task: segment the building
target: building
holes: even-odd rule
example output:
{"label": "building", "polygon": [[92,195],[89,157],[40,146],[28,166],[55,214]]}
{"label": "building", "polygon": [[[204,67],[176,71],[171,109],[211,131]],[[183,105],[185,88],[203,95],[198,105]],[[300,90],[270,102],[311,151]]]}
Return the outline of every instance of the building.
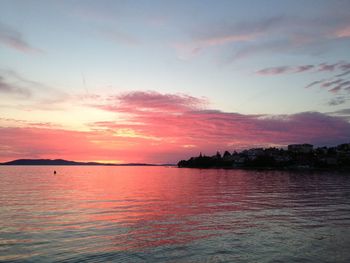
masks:
{"label": "building", "polygon": [[254,160],[259,156],[263,155],[264,153],[264,149],[262,148],[255,148],[251,149],[244,151],[244,154],[246,154],[249,160]]}
{"label": "building", "polygon": [[288,151],[298,153],[309,153],[313,151],[313,145],[309,144],[290,144],[292,145],[288,145]]}
{"label": "building", "polygon": [[343,143],[345,144],[341,144],[336,147],[338,151],[346,152],[350,151],[350,143]]}

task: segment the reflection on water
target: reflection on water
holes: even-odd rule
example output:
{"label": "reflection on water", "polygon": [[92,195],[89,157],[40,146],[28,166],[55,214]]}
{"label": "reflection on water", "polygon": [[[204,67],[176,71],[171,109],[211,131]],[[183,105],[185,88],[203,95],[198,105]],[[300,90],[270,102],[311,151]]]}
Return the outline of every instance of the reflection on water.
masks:
{"label": "reflection on water", "polygon": [[[314,172],[300,173],[273,171],[209,170],[156,167],[76,167],[29,166],[25,167],[0,167],[0,262],[24,261],[39,262],[61,261],[66,262],[102,262],[106,261],[129,262],[350,262],[350,175],[325,172]],[[58,173],[53,175],[53,169]]]}

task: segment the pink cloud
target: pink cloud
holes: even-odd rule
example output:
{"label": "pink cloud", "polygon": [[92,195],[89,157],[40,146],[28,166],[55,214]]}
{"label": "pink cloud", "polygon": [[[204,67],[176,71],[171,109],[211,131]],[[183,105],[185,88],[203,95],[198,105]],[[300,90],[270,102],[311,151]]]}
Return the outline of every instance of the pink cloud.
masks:
{"label": "pink cloud", "polygon": [[345,38],[350,37],[350,25],[346,25],[348,26],[342,27],[340,28],[335,31],[335,36],[339,38]]}
{"label": "pink cloud", "polygon": [[295,70],[296,73],[299,73],[311,70],[312,69],[316,66],[312,65],[302,65],[295,68]]}
{"label": "pink cloud", "polygon": [[336,87],[335,87],[329,90],[329,92],[334,93],[338,93],[341,89],[342,88],[338,86]]}
{"label": "pink cloud", "polygon": [[0,159],[5,160],[20,158],[62,158],[83,161],[105,160],[125,162],[141,162],[164,163],[174,162],[202,152],[210,155],[217,150],[235,150],[255,146],[286,145],[292,143],[308,142],[319,145],[327,145],[350,141],[350,123],[343,118],[315,112],[307,112],[289,115],[251,115],[227,112],[206,108],[207,100],[182,94],[163,94],[155,92],[132,92],[108,98],[104,105],[98,104],[94,106],[104,110],[117,113],[125,117],[125,122],[111,121],[103,121],[90,123],[91,131],[76,131],[66,130],[44,124],[12,128],[6,127],[0,128]]}
{"label": "pink cloud", "polygon": [[129,112],[132,110],[136,112],[144,111],[161,112],[172,112],[170,111],[181,112],[201,108],[206,106],[208,103],[207,99],[203,98],[199,98],[183,94],[162,94],[157,92],[151,91],[136,91],[122,94],[117,96],[112,96],[107,99],[110,103],[98,106],[104,110],[122,112]]}
{"label": "pink cloud", "polygon": [[320,72],[325,71],[332,72],[338,68],[339,65],[340,67],[341,63],[337,63],[331,64],[323,63],[319,65],[318,70],[318,71],[322,71]]}
{"label": "pink cloud", "polygon": [[350,81],[345,81],[341,82],[331,89],[330,88],[329,92],[334,93],[336,93],[343,89],[343,88],[348,86],[350,85]]}
{"label": "pink cloud", "polygon": [[326,88],[342,82],[344,80],[342,79],[336,79],[338,80],[331,81],[327,81],[322,83],[321,86],[322,87]]}
{"label": "pink cloud", "polygon": [[[246,115],[193,107],[191,103],[187,107],[182,104],[187,100],[181,100],[176,96],[166,94],[150,93],[146,95],[141,93],[136,96],[119,96],[116,102],[109,102],[113,105],[118,104],[123,105],[122,112],[127,113],[131,124],[121,124],[117,122],[104,122],[92,123],[92,127],[104,128],[113,133],[119,130],[128,128],[145,138],[154,139],[161,149],[163,144],[173,145],[179,152],[182,147],[184,152],[195,153],[200,150],[210,152],[221,149],[248,147],[254,145],[284,145],[295,142],[310,142],[318,144],[323,144],[350,139],[350,124],[342,119],[315,112],[309,112],[291,115]],[[104,109],[120,113],[120,107],[109,107],[105,105]],[[172,104],[179,100],[180,104],[177,108],[174,104],[169,106],[164,103],[170,99]],[[155,101],[155,106],[149,106]],[[142,101],[139,96],[143,97]]]}

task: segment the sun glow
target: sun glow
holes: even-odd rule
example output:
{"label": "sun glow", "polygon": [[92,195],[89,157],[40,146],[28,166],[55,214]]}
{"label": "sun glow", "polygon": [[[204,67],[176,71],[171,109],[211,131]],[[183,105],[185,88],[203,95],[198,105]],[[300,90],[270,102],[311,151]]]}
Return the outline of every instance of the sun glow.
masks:
{"label": "sun glow", "polygon": [[123,160],[109,160],[103,159],[99,159],[97,160],[87,161],[90,162],[94,162],[108,164],[122,164],[127,163]]}
{"label": "sun glow", "polygon": [[160,141],[162,139],[154,136],[150,136],[144,135],[138,133],[134,130],[130,128],[120,128],[122,129],[118,129],[114,134],[114,136],[120,137],[133,138],[140,138],[150,140]]}

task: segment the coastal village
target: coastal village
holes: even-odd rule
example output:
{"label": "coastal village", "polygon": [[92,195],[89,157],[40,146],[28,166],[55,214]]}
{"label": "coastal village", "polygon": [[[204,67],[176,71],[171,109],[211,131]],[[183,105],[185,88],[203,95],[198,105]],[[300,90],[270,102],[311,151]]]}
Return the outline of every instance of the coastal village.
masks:
{"label": "coastal village", "polygon": [[229,151],[225,151],[223,155],[219,152],[212,156],[206,156],[201,154],[197,157],[192,157],[188,160],[182,160],[178,163],[178,167],[197,168],[255,168],[302,169],[321,169],[325,168],[348,169],[350,168],[350,143],[346,143],[333,147],[322,147],[314,148],[314,146],[310,144],[294,144],[288,145],[287,149],[275,148],[276,147],[264,148],[254,148],[237,152],[235,151],[231,153]]}

